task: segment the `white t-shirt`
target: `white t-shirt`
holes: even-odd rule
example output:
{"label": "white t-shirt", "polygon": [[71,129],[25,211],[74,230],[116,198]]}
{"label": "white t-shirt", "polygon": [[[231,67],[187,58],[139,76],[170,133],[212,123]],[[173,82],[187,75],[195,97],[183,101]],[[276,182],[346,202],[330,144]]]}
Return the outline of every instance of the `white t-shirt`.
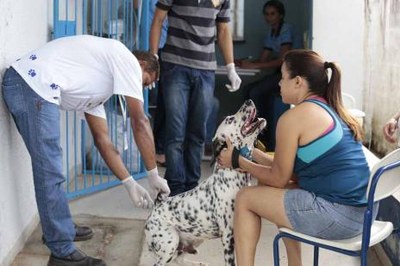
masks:
{"label": "white t-shirt", "polygon": [[60,105],[60,109],[84,112],[101,117],[106,118],[104,104],[113,94],[117,94],[135,98],[143,102],[142,71],[138,61],[132,53],[120,41],[87,35],[80,35],[57,39],[50,42],[39,49],[32,52],[17,60],[12,66],[35,92],[47,101]]}

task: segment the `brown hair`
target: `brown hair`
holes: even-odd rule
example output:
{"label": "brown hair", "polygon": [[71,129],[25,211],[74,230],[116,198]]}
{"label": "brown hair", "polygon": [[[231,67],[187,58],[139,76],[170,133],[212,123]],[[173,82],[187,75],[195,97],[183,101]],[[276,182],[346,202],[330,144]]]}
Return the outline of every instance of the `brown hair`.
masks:
{"label": "brown hair", "polygon": [[159,77],[160,70],[159,63],[157,57],[153,54],[152,53],[138,50],[132,52],[134,56],[135,56],[137,60],[145,62],[144,66],[144,70],[150,73],[156,73],[156,78],[158,81]]}
{"label": "brown hair", "polygon": [[[361,140],[363,136],[361,127],[354,117],[352,117],[343,105],[341,87],[341,71],[337,64],[332,62],[325,62],[320,55],[313,51],[310,50],[294,49],[285,54],[283,61],[286,65],[290,78],[293,78],[299,76],[307,80],[310,92],[327,100],[328,105],[332,107],[343,121],[345,122],[352,132],[356,140]],[[328,68],[331,68],[331,76],[330,81],[328,78]]]}

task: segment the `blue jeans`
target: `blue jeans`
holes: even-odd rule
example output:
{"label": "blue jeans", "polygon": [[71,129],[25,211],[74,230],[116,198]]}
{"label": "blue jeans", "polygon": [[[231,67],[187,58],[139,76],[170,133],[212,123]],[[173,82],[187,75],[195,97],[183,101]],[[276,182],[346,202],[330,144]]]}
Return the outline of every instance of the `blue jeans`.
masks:
{"label": "blue jeans", "polygon": [[165,151],[167,167],[165,177],[171,190],[171,195],[176,195],[196,187],[201,174],[201,160],[203,148],[206,136],[206,122],[212,107],[215,82],[215,72],[207,70],[200,70],[170,63],[163,62],[162,66],[161,77],[165,106],[166,122]]}
{"label": "blue jeans", "polygon": [[36,200],[40,217],[43,233],[48,247],[55,256],[61,257],[69,255],[75,250],[75,246],[73,242],[75,235],[75,231],[63,185],[65,179],[62,173],[62,150],[60,146],[60,115],[58,106],[48,102],[35,93],[17,72],[13,68],[9,68],[4,75],[2,86],[3,97],[6,104],[13,117],[17,127],[25,143],[31,157]]}

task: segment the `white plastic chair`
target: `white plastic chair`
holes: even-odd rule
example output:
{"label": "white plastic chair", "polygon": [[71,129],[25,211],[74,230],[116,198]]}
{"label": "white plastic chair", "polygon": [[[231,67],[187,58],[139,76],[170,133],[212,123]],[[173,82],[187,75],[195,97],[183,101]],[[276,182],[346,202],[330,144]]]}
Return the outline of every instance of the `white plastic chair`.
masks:
{"label": "white plastic chair", "polygon": [[309,244],[314,246],[314,266],[318,265],[319,247],[326,249],[356,257],[360,257],[362,266],[367,266],[367,254],[368,248],[382,241],[392,233],[393,229],[393,224],[388,221],[372,221],[373,205],[377,202],[390,196],[400,188],[400,149],[397,149],[386,156],[376,163],[371,172],[367,193],[368,205],[364,215],[363,231],[361,235],[353,238],[341,240],[330,240],[322,239],[310,236],[285,228],[279,228],[280,231],[274,240],[273,248],[274,254],[274,265],[279,266],[279,248],[278,243],[280,238],[285,237]]}
{"label": "white plastic chair", "polygon": [[356,101],[354,97],[350,94],[342,92],[342,96],[343,104],[347,109],[352,116],[358,119],[359,119],[360,123],[362,123],[363,119],[365,116],[365,112],[356,108]]}

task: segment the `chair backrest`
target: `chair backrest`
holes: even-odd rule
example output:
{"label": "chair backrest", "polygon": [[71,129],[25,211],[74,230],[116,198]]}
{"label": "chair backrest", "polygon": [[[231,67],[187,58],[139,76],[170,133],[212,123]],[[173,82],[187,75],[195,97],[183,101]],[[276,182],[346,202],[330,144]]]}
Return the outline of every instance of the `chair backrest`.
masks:
{"label": "chair backrest", "polygon": [[343,104],[346,108],[351,109],[356,107],[356,101],[355,99],[352,95],[348,93],[342,92],[342,96]]}
{"label": "chair backrest", "polygon": [[398,190],[400,189],[400,153],[400,149],[397,149],[388,154],[373,166],[371,173],[367,193],[367,197],[371,186],[372,179],[375,173],[381,168],[396,162],[399,162],[398,166],[392,169],[386,171],[382,173],[377,184],[374,197],[374,203],[390,196]]}

